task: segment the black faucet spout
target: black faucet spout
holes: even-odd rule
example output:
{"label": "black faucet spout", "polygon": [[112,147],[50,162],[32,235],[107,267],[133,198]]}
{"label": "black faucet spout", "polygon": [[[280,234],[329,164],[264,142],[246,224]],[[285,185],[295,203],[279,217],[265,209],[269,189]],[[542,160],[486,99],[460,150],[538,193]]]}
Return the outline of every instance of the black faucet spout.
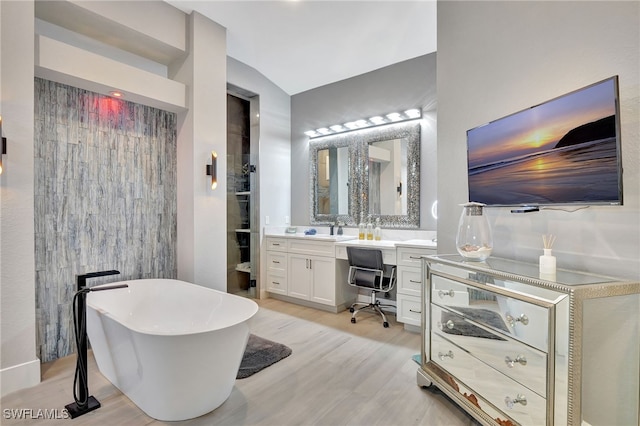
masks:
{"label": "black faucet spout", "polygon": [[79,291],[86,286],[86,279],[93,278],[120,274],[120,272],[116,270],[107,270],[103,271],[93,272],[89,273],[80,275],[77,276],[77,290]]}

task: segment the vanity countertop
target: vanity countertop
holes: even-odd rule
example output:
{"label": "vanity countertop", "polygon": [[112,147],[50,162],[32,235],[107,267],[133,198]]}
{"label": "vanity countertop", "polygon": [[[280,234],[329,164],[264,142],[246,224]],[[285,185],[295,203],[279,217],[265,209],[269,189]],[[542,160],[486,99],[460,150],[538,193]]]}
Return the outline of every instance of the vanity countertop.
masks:
{"label": "vanity countertop", "polygon": [[357,237],[352,240],[344,241],[336,243],[336,245],[347,246],[357,246],[381,248],[395,248],[397,241],[387,240],[358,240]]}
{"label": "vanity countertop", "polygon": [[337,242],[336,245],[353,246],[365,246],[384,248],[406,247],[411,248],[430,248],[437,249],[437,243],[432,240],[420,240],[416,239],[410,240],[404,240],[400,241],[396,240],[363,240],[353,239],[347,241]]}
{"label": "vanity countertop", "polygon": [[422,248],[428,248],[437,249],[437,241],[432,240],[428,240],[412,239],[414,240],[398,241],[396,243],[396,247]]}
{"label": "vanity countertop", "polygon": [[271,233],[264,235],[267,237],[275,237],[282,238],[299,239],[321,241],[340,242],[357,239],[357,236],[343,235],[318,234],[312,235],[306,235],[303,233],[274,233],[272,234]]}

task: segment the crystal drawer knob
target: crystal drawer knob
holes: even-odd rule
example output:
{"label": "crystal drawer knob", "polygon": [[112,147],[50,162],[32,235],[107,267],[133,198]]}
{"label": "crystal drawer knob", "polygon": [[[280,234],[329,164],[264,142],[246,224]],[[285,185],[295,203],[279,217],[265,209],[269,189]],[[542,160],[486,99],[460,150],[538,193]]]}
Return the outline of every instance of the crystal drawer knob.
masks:
{"label": "crystal drawer knob", "polygon": [[444,324],[438,321],[438,326],[441,330],[445,331],[445,328],[452,329],[455,327],[455,323],[451,320],[449,320]]}
{"label": "crystal drawer knob", "polygon": [[507,313],[505,317],[506,317],[507,322],[509,323],[511,327],[514,327],[516,322],[520,322],[524,325],[528,325],[529,321],[528,317],[524,314],[522,314],[518,317],[514,317],[509,313]]}
{"label": "crystal drawer knob", "polygon": [[511,357],[507,356],[505,358],[505,362],[509,368],[513,368],[514,367],[516,363],[518,363],[523,366],[527,364],[527,361],[525,356],[520,354],[521,355],[517,355],[515,359],[511,359]]}
{"label": "crystal drawer knob", "polygon": [[528,405],[527,404],[527,401],[525,395],[521,394],[519,394],[513,399],[507,395],[504,400],[506,405],[509,409],[513,409],[514,405],[516,404],[520,404],[524,406]]}
{"label": "crystal drawer knob", "polygon": [[442,360],[446,359],[444,358],[449,358],[453,359],[454,357],[454,355],[452,351],[451,350],[446,353],[438,352],[438,357]]}
{"label": "crystal drawer knob", "polygon": [[439,297],[442,298],[443,298],[448,295],[448,296],[453,297],[455,296],[455,293],[453,289],[448,290],[450,291],[439,290],[438,293]]}

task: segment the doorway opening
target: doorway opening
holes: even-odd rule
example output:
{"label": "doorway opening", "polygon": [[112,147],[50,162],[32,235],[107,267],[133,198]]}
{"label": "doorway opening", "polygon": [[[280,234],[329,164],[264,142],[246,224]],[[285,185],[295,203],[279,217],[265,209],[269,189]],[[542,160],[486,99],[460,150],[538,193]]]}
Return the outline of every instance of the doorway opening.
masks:
{"label": "doorway opening", "polygon": [[259,213],[257,167],[257,136],[259,132],[257,113],[259,109],[259,99],[257,95],[229,85],[227,96],[227,292],[234,294],[255,298],[259,295],[258,285],[259,281]]}

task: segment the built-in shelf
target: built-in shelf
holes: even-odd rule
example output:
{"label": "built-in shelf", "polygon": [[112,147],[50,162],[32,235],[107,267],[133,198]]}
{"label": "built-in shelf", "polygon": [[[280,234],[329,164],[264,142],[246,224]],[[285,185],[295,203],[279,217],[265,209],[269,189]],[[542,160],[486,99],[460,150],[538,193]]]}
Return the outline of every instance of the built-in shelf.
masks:
{"label": "built-in shelf", "polygon": [[235,231],[239,233],[249,233],[252,231],[249,229],[236,229]]}
{"label": "built-in shelf", "polygon": [[243,262],[245,263],[238,264],[235,269],[236,269],[236,271],[247,273],[251,273],[251,271],[250,262]]}
{"label": "built-in shelf", "polygon": [[238,196],[243,196],[250,195],[250,191],[242,191],[240,192],[239,192],[234,193]]}

